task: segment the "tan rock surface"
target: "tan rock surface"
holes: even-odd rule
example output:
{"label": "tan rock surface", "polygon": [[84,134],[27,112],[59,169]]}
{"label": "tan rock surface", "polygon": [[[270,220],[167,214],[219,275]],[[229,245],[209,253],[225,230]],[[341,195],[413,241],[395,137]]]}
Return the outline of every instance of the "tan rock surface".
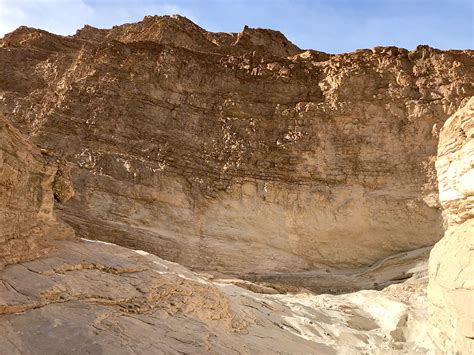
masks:
{"label": "tan rock surface", "polygon": [[[7,354],[111,354],[210,353],[219,354],[292,353],[323,354],[366,352],[383,353],[390,351],[423,351],[432,347],[421,319],[425,318],[423,307],[425,278],[410,279],[401,285],[394,285],[384,291],[366,291],[338,296],[303,293],[292,295],[266,294],[260,292],[273,289],[246,281],[247,288],[236,287],[233,280],[214,280],[142,251],[134,251],[103,242],[84,240],[59,241],[69,230],[56,221],[52,208],[54,194],[58,199],[71,193],[71,186],[66,181],[67,171],[51,157],[45,157],[2,119],[0,128],[2,163],[2,231],[14,231],[9,241],[21,241],[39,248],[25,249],[16,244],[2,251],[9,263],[32,257],[42,246],[43,257],[8,265],[0,270],[0,352]],[[401,261],[416,259],[424,250],[409,256],[400,256],[384,262],[370,270],[375,278],[383,276],[376,271],[387,265],[399,265]],[[16,183],[3,183],[14,176]],[[250,292],[248,288],[254,288],[261,293]],[[3,217],[14,213],[12,220]]]}
{"label": "tan rock surface", "polygon": [[42,354],[99,354],[153,354],[170,353],[253,354],[257,353],[294,354],[349,354],[369,352],[373,354],[426,352],[432,345],[427,334],[425,309],[424,281],[418,280],[390,287],[384,291],[362,291],[338,296],[303,294],[274,295],[257,293],[220,281],[211,281],[178,265],[140,251],[133,251],[120,247],[92,241],[66,242],[54,243],[54,249],[46,258],[7,267],[0,273],[0,349],[9,354],[37,353]]}
{"label": "tan rock surface", "polygon": [[299,272],[325,268],[363,267],[396,253],[433,245],[442,235],[434,169],[438,129],[466,97],[473,95],[473,51],[440,51],[422,45],[413,51],[390,47],[337,55],[300,50],[275,31],[245,28],[241,34],[209,33],[181,17],[146,17],[143,22],[101,30],[85,27],[76,36],[64,37],[22,27],[0,41],[0,108],[33,142],[73,164],[72,173],[77,193],[59,212],[81,237],[106,240],[150,252],[199,270],[247,277],[253,272],[265,278],[275,272]]}
{"label": "tan rock surface", "polygon": [[443,214],[447,228],[443,239],[434,246],[430,257],[430,279],[428,291],[430,306],[431,322],[434,326],[434,338],[438,341],[441,348],[446,352],[466,354],[474,353],[474,97],[466,105],[447,120],[441,131],[436,164],[439,183],[439,197],[444,210]]}
{"label": "tan rock surface", "polygon": [[64,237],[73,234],[71,230],[57,222],[53,215],[53,184],[57,169],[57,164],[44,156],[27,142],[16,129],[11,126],[4,117],[0,116],[0,270],[4,265],[34,258],[41,254],[46,246],[47,239],[53,234]]}
{"label": "tan rock surface", "polygon": [[[473,93],[473,51],[440,51],[422,46],[411,52],[396,48],[378,48],[339,55],[300,50],[277,31],[245,28],[241,34],[210,33],[179,16],[145,18],[142,22],[102,30],[86,27],[70,38],[23,27],[0,40],[0,108],[8,117],[0,119],[0,352],[8,354],[40,353],[49,354],[265,353],[348,354],[425,353],[429,351],[474,353],[474,168],[474,99],[467,100]],[[447,120],[439,135],[437,167],[441,203],[447,231],[431,252],[428,294],[431,325],[427,327],[426,257],[442,230],[433,164],[439,129],[447,116],[464,103],[465,107]],[[107,240],[150,251],[212,274],[201,274],[147,253],[97,241],[74,239],[72,230],[55,216],[53,200],[60,215],[73,226],[79,236]],[[341,293],[315,295],[309,291]]]}

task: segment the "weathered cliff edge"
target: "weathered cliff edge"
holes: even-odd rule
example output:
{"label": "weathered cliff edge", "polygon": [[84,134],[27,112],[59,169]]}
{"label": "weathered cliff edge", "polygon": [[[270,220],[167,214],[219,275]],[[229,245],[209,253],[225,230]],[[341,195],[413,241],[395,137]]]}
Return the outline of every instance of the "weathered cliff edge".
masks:
{"label": "weathered cliff edge", "polygon": [[365,291],[337,296],[302,293],[294,295],[278,295],[273,288],[238,280],[213,280],[142,251],[134,251],[106,243],[73,239],[71,229],[58,222],[53,210],[53,195],[62,202],[73,194],[64,169],[54,158],[42,154],[0,117],[0,233],[2,264],[0,268],[0,349],[3,354],[131,354],[191,353],[196,354],[223,354],[288,353],[322,354],[399,351],[424,351],[432,346],[426,332],[424,309],[423,277],[410,280],[401,285],[394,285],[383,291]]}
{"label": "weathered cliff edge", "polygon": [[474,352],[474,97],[465,106],[448,119],[441,130],[436,164],[439,186],[439,198],[444,210],[443,215],[447,228],[444,236],[441,241],[436,244],[431,253],[429,264],[429,275],[430,279],[428,289],[431,322],[434,326],[434,337],[444,351],[451,353],[469,354]]}
{"label": "weathered cliff edge", "polygon": [[71,163],[77,195],[58,212],[81,237],[105,240],[133,248],[145,250],[195,269],[238,275],[297,272],[335,267],[362,267],[395,253],[432,245],[441,238],[443,231],[437,200],[436,175],[434,169],[438,129],[473,91],[473,51],[440,51],[423,45],[412,51],[390,47],[337,55],[300,50],[277,31],[246,28],[239,34],[210,33],[181,17],[147,17],[143,21],[103,30],[86,27],[70,38],[22,27],[0,41],[0,108],[31,141]]}

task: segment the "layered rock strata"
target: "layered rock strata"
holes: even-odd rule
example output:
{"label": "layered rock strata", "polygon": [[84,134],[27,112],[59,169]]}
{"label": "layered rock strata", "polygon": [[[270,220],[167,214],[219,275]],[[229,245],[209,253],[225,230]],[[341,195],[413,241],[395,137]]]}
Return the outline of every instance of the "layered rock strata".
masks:
{"label": "layered rock strata", "polygon": [[49,157],[43,155],[26,141],[21,135],[4,117],[0,116],[0,269],[5,265],[34,258],[44,252],[47,245],[47,241],[52,235],[64,237],[72,235],[72,231],[58,222],[53,215],[53,189],[59,193],[63,191],[72,191],[70,180],[64,177],[61,185],[55,182],[56,173],[59,165]]}
{"label": "layered rock strata", "polygon": [[377,48],[336,55],[300,50],[278,32],[247,28],[240,34],[210,33],[181,17],[147,17],[143,21],[103,30],[86,27],[70,38],[22,27],[0,40],[0,105],[15,125],[40,147],[71,162],[76,195],[59,211],[63,219],[72,225],[80,237],[106,240],[125,246],[142,249],[199,270],[241,275],[307,271],[327,267],[362,267],[393,254],[434,244],[444,233],[437,201],[436,175],[434,169],[438,130],[464,99],[474,94],[473,51],[440,51],[423,45],[412,51],[393,47]]}
{"label": "layered rock strata", "polygon": [[[277,31],[245,28],[241,34],[210,33],[181,17],[147,17],[141,22],[103,30],[86,27],[70,38],[22,27],[0,41],[0,104],[9,121],[0,116],[0,348],[7,354],[40,353],[304,353],[308,354],[414,352],[474,353],[473,271],[474,193],[473,159],[474,112],[472,51],[440,51],[422,46],[411,52],[396,48],[378,48],[339,55],[300,50]],[[442,231],[433,165],[439,126],[460,106],[466,105],[446,121],[440,133],[436,166],[446,234],[431,252],[428,294],[431,326],[427,325],[425,256]],[[57,219],[53,210],[54,199],[60,216],[71,224],[78,235],[146,249],[200,270],[211,271],[214,276],[194,272],[141,250],[132,250],[107,243],[73,239],[72,230]],[[384,288],[336,295],[315,295],[301,288],[338,293],[367,288]],[[214,274],[243,275],[247,280],[218,277]],[[418,249],[392,256],[400,250]],[[297,294],[278,294],[290,290]]]}
{"label": "layered rock strata", "polygon": [[[225,354],[282,353],[328,354],[376,351],[398,351],[425,350],[431,346],[423,321],[424,279],[414,279],[381,291],[366,291],[340,296],[323,295],[317,296],[307,293],[292,295],[268,294],[275,293],[275,289],[239,280],[214,280],[142,251],[134,251],[107,243],[87,240],[62,240],[69,230],[57,221],[52,210],[54,196],[63,203],[72,194],[65,167],[58,168],[56,160],[43,155],[3,119],[0,126],[1,186],[2,260],[6,264],[0,270],[0,350],[6,354],[82,354],[86,353],[115,354],[158,354],[162,353]],[[41,250],[43,257],[28,261],[37,255]],[[246,284],[244,289],[235,284]]]}
{"label": "layered rock strata", "polygon": [[430,303],[431,322],[434,326],[434,338],[438,340],[441,348],[446,352],[463,354],[474,353],[474,98],[471,98],[465,106],[448,119],[441,131],[438,149],[438,158],[436,162],[439,184],[439,197],[444,210],[443,214],[447,229],[441,241],[436,244],[431,253],[429,272],[430,279],[428,291]]}

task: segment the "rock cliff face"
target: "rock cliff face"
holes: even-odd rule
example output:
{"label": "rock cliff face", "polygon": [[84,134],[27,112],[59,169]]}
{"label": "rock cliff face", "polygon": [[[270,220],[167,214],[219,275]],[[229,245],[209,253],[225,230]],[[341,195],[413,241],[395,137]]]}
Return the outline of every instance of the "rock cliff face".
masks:
{"label": "rock cliff face", "polygon": [[125,246],[142,249],[199,270],[241,275],[321,269],[323,265],[340,268],[365,266],[394,253],[429,246],[441,238],[443,231],[437,200],[436,175],[434,169],[438,129],[466,97],[474,95],[473,51],[440,51],[422,45],[413,51],[390,47],[336,55],[298,49],[279,32],[246,28],[239,34],[209,33],[181,17],[147,17],[141,22],[102,30],[86,27],[70,38],[22,27],[0,41],[0,105],[14,124],[33,142],[71,163],[76,195],[58,212],[81,237],[105,240]]}
{"label": "rock cliff face", "polygon": [[442,240],[435,245],[430,256],[430,280],[428,290],[430,304],[431,320],[436,332],[434,338],[438,340],[441,347],[445,352],[474,353],[474,97],[465,106],[448,119],[441,131],[436,164],[439,183],[439,198],[444,210],[443,214],[447,229]]}
{"label": "rock cliff face", "polygon": [[[47,245],[47,240],[54,237],[71,235],[71,231],[57,222],[53,215],[53,189],[67,191],[64,187],[60,189],[59,185],[54,183],[58,165],[55,161],[48,161],[48,157],[43,156],[22,137],[20,133],[9,124],[4,117],[0,117],[0,269],[8,264],[31,259],[43,254]],[[64,183],[70,190],[70,184]]]}
{"label": "rock cliff face", "polygon": [[[299,49],[277,31],[246,28],[239,34],[209,33],[181,16],[171,17],[147,17],[141,22],[105,30],[87,26],[68,38],[23,26],[0,40],[0,109],[6,118],[0,117],[0,347],[6,354],[41,353],[305,353],[309,354],[413,352],[474,352],[473,338],[474,122],[473,51],[440,51],[422,45],[413,51],[390,47],[337,55]],[[431,252],[429,292],[431,329],[426,321],[426,255],[443,232],[437,185],[447,233]],[[315,295],[310,291],[339,293],[368,288],[381,288],[337,295]],[[140,250],[127,249],[103,241],[110,241]]]}
{"label": "rock cliff face", "polygon": [[[101,242],[82,240],[61,240],[70,231],[56,220],[52,210],[54,196],[64,203],[72,194],[65,166],[57,166],[56,159],[43,155],[3,119],[0,123],[1,182],[0,229],[2,265],[0,272],[0,350],[5,354],[37,353],[42,354],[125,354],[190,353],[197,354],[288,353],[327,354],[398,350],[407,351],[431,348],[425,326],[418,319],[424,319],[422,304],[423,277],[410,280],[404,284],[392,286],[383,292],[366,291],[340,296],[307,294],[279,295],[273,288],[238,280],[211,280],[205,276],[194,273],[181,266],[141,251],[135,251]],[[28,261],[41,253],[43,257]],[[380,317],[381,307],[386,312]]]}

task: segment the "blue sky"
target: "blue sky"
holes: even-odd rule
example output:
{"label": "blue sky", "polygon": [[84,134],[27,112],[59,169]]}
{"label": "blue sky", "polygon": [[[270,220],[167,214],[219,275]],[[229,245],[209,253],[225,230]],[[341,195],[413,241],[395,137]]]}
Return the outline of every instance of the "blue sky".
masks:
{"label": "blue sky", "polygon": [[99,28],[108,28],[116,24],[138,21],[146,15],[180,14],[189,18],[206,29],[212,31],[239,32],[245,26],[271,28],[279,30],[298,46],[334,53],[352,51],[359,48],[371,48],[378,45],[393,45],[413,49],[420,43],[443,49],[474,49],[474,2],[470,0],[294,0],[112,0],[0,0],[0,37],[21,25],[36,27],[60,34],[72,34],[86,23]]}

